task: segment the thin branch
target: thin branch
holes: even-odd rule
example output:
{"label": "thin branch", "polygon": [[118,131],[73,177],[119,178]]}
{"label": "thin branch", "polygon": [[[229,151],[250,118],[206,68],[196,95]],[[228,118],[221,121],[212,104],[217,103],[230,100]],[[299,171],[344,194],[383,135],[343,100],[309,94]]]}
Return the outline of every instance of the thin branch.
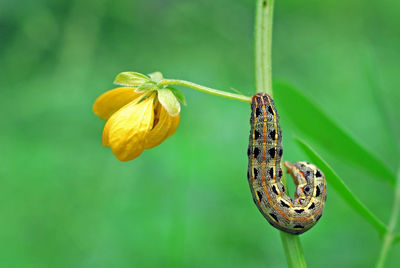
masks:
{"label": "thin branch", "polygon": [[272,60],[271,56],[273,23],[273,12],[274,0],[257,0],[256,18],[255,25],[255,52],[256,92],[263,92],[268,94],[271,96],[273,95],[272,84]]}
{"label": "thin branch", "polygon": [[[281,240],[283,245],[288,267],[305,268],[306,268],[306,263],[304,257],[303,251],[301,245],[299,236],[294,235],[281,231],[280,230],[280,234]],[[287,179],[285,171],[282,175],[281,181],[285,186],[287,190],[287,191],[289,195],[289,190],[287,186]]]}
{"label": "thin branch", "polygon": [[214,95],[223,97],[237,100],[249,103],[251,102],[251,97],[250,97],[243,95],[227,92],[207,87],[187,81],[183,80],[169,79],[163,79],[165,80],[161,80],[158,84],[160,86],[175,85],[188,87],[199,91]]}

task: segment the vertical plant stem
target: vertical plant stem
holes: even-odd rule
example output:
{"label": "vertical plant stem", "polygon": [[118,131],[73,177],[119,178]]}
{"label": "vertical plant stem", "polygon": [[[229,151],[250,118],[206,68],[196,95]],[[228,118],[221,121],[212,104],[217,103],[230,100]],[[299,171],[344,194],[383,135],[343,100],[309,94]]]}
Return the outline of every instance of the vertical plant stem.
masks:
{"label": "vertical plant stem", "polygon": [[[280,231],[281,240],[284,248],[286,258],[288,265],[288,267],[304,268],[306,267],[306,263],[305,261],[303,252],[300,241],[299,236],[290,234],[282,231]],[[282,178],[281,180],[284,185],[288,191],[288,195],[289,194],[289,190],[287,186],[287,178],[285,173],[282,174]]]}
{"label": "vertical plant stem", "polygon": [[383,268],[389,250],[394,241],[395,236],[394,234],[399,214],[400,206],[400,168],[398,169],[397,178],[397,185],[395,189],[394,201],[390,220],[388,230],[384,237],[383,244],[381,250],[376,267],[379,268]]}
{"label": "vertical plant stem", "polygon": [[286,259],[288,264],[288,267],[299,267],[304,268],[307,266],[306,265],[301,245],[299,238],[297,236],[287,233],[281,231],[280,233],[282,242],[285,252]]}
{"label": "vertical plant stem", "polygon": [[256,92],[263,92],[268,94],[272,97],[273,93],[272,88],[272,65],[271,53],[272,43],[272,38],[273,12],[274,0],[257,0],[256,14],[255,27],[255,52]]}
{"label": "vertical plant stem", "polygon": [[[272,60],[271,55],[272,42],[273,10],[274,0],[257,0],[255,28],[255,56],[256,92],[262,92],[273,96],[272,83]],[[306,263],[304,257],[300,241],[299,236],[289,234],[281,231],[280,234],[287,261],[289,267],[298,268],[302,268],[306,267]]]}

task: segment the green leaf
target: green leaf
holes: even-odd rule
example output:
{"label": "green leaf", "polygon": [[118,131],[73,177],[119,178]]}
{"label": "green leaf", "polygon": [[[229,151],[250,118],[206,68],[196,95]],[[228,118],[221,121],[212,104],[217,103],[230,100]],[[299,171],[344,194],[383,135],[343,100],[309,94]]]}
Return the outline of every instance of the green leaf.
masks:
{"label": "green leaf", "polygon": [[147,82],[142,84],[137,88],[134,91],[138,93],[143,92],[151,91],[155,91],[159,89],[158,88],[154,83],[150,81],[151,82]]}
{"label": "green leaf", "polygon": [[144,83],[150,80],[150,78],[143,74],[135,72],[123,72],[118,74],[114,81],[114,84],[125,86],[139,86]]}
{"label": "green leaf", "polygon": [[310,160],[324,172],[328,185],[332,186],[341,197],[356,211],[363,217],[367,220],[375,227],[376,227],[380,234],[383,234],[387,232],[387,227],[357,198],[345,184],[343,181],[324,159],[314,151],[311,147],[301,140],[297,138],[295,139],[303,151],[306,153]]}
{"label": "green leaf", "polygon": [[160,89],[158,92],[158,99],[163,106],[171,116],[177,116],[180,112],[180,105],[177,99],[171,90],[167,88],[163,88],[165,89]]}
{"label": "green leaf", "polygon": [[156,82],[157,83],[161,81],[162,79],[163,81],[163,76],[161,72],[152,72],[154,73],[150,73],[149,75],[152,81]]}
{"label": "green leaf", "polygon": [[170,89],[175,96],[182,104],[186,106],[187,105],[185,97],[181,91],[173,87],[169,86],[168,85],[168,89]]}
{"label": "green leaf", "polygon": [[279,103],[278,109],[284,113],[294,126],[309,139],[338,157],[344,160],[356,165],[373,175],[377,179],[384,180],[394,187],[395,179],[395,175],[380,159],[366,149],[358,142],[341,128],[338,124],[324,113],[318,106],[302,93],[293,87],[282,83],[275,84],[275,97]]}

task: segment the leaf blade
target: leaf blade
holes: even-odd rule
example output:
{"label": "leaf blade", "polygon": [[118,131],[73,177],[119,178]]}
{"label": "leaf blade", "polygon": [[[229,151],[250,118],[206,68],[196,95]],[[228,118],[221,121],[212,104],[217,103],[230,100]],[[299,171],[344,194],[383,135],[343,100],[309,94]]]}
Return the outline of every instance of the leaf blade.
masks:
{"label": "leaf blade", "polygon": [[[327,115],[312,101],[308,97],[292,86],[282,83],[277,83],[275,92],[276,98],[280,104],[279,109],[289,116],[287,119],[301,132],[306,136],[310,138],[316,143],[337,156],[347,161],[350,161],[359,167],[372,174],[374,178],[384,180],[392,186],[394,186],[396,180],[393,172],[378,158],[365,148],[333,120]],[[307,118],[307,125],[303,120],[299,120],[299,118]],[[318,126],[317,128],[309,126]]]}
{"label": "leaf blade", "polygon": [[169,88],[178,100],[179,101],[184,105],[186,106],[187,104],[186,99],[183,93],[179,90],[173,87],[169,86],[168,85],[168,90]]}
{"label": "leaf blade", "polygon": [[139,86],[144,83],[150,80],[150,78],[143,74],[135,72],[120,72],[116,77],[113,83],[118,85],[127,86]]}
{"label": "leaf blade", "polygon": [[160,89],[158,92],[158,99],[159,101],[171,116],[177,116],[180,112],[180,105],[177,99],[173,93],[172,91],[167,88],[163,88],[165,89]]}
{"label": "leaf blade", "polygon": [[156,83],[161,82],[159,81],[163,80],[163,76],[161,72],[155,72],[148,74],[151,80],[155,82]]}
{"label": "leaf blade", "polygon": [[328,182],[347,203],[356,211],[367,220],[378,230],[381,235],[387,232],[387,226],[380,221],[350,190],[343,181],[326,161],[307,144],[299,138],[295,138],[296,141],[305,154],[309,157],[312,162],[320,168],[324,173]]}

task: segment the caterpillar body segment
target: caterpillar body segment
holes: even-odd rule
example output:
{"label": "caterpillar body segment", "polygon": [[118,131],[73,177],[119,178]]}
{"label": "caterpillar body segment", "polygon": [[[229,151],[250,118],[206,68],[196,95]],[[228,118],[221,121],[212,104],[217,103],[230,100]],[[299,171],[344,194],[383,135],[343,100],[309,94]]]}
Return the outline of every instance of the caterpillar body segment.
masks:
{"label": "caterpillar body segment", "polygon": [[268,94],[262,93],[257,93],[252,99],[251,107],[252,111],[250,121],[251,126],[248,151],[249,162],[248,175],[248,180],[254,202],[262,214],[272,226],[286,232],[293,234],[300,234],[310,229],[318,221],[322,214],[326,199],[326,181],[323,172],[314,165],[307,162],[298,162],[294,163],[284,162],[287,172],[292,176],[297,187],[293,198],[287,195],[285,187],[281,182],[282,173],[281,164],[281,160],[283,152],[282,143],[282,136],[279,117],[272,98]]}

